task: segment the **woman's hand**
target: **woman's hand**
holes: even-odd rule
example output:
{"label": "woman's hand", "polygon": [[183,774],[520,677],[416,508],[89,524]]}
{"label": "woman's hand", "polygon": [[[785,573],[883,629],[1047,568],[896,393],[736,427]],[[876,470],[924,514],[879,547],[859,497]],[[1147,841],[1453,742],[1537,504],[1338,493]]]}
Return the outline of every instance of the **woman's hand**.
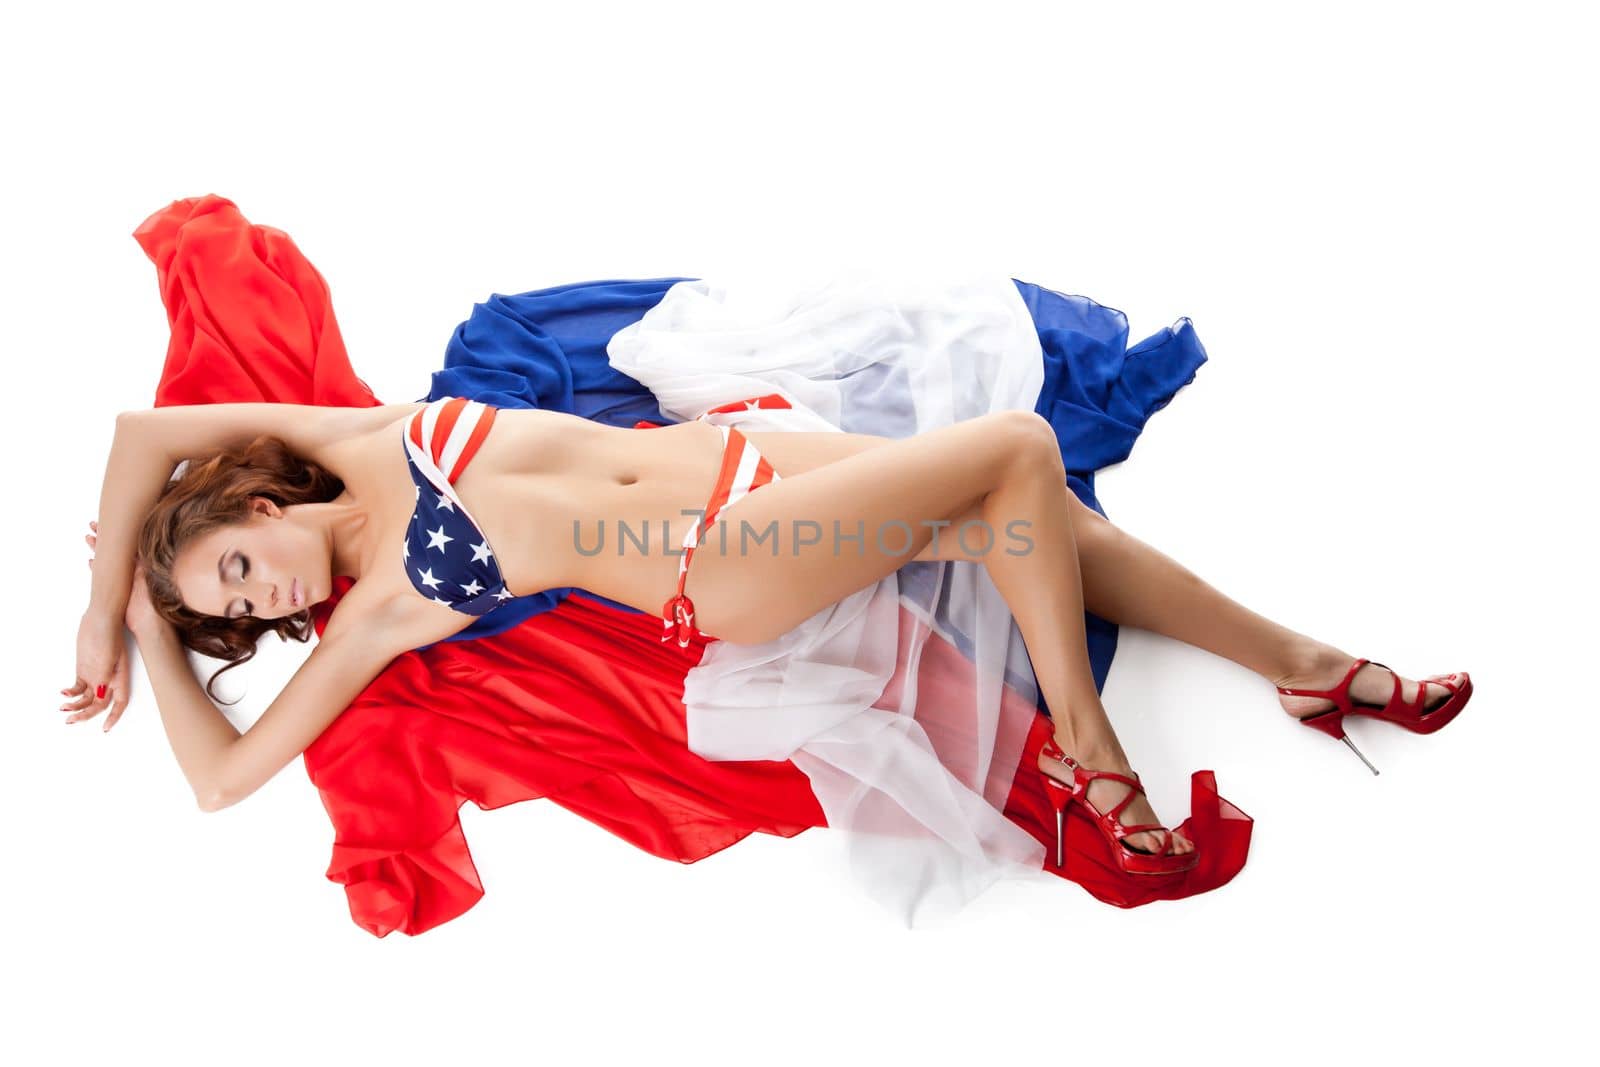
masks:
{"label": "woman's hand", "polygon": [[[73,685],[61,691],[63,695],[76,698],[60,709],[70,713],[64,721],[71,723],[94,717],[107,708],[112,708],[102,729],[107,730],[119,720],[129,700],[129,661],[122,632],[124,623],[137,634],[142,626],[162,622],[151,607],[141,567],[137,566],[124,620],[119,620],[92,610],[86,611],[80,623],[77,644],[76,678]],[[84,538],[92,549],[96,545],[97,522],[90,522],[92,532]]]}

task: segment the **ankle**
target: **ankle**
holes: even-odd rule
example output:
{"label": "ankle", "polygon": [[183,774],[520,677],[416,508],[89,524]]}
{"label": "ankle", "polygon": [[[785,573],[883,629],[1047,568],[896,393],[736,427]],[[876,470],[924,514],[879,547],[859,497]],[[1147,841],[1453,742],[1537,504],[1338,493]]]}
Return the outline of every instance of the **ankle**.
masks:
{"label": "ankle", "polygon": [[1056,742],[1067,755],[1084,767],[1095,770],[1110,770],[1125,774],[1132,768],[1125,753],[1114,737],[1108,738],[1082,737],[1074,738],[1066,736],[1064,731],[1058,730],[1054,736]]}
{"label": "ankle", "polygon": [[1290,688],[1321,680],[1336,670],[1347,667],[1353,658],[1334,646],[1308,638],[1297,640],[1281,657],[1277,670],[1268,679],[1277,688]]}

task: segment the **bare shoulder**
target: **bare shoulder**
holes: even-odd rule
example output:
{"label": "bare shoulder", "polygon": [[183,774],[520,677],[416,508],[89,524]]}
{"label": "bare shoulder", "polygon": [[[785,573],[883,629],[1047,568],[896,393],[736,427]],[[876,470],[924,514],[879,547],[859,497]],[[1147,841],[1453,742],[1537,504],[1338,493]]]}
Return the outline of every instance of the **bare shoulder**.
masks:
{"label": "bare shoulder", "polygon": [[[372,583],[358,582],[337,605],[317,645],[259,719],[227,749],[218,772],[220,806],[228,806],[250,795],[316,740],[330,724],[382,673],[389,663],[411,649],[438,640],[462,628],[470,618],[447,619],[438,614],[419,611]],[[450,610],[433,604],[438,611]]]}

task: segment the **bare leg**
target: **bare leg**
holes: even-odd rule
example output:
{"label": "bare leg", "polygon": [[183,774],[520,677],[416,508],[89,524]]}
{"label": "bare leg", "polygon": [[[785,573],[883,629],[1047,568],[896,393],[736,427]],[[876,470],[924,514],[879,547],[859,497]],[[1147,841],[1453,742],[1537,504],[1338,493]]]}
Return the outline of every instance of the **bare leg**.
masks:
{"label": "bare leg", "polygon": [[[1114,623],[1139,627],[1192,644],[1246,667],[1278,687],[1329,689],[1341,679],[1354,657],[1335,647],[1284,627],[1228,598],[1180,564],[1112,524],[1078,500],[1062,480],[1056,488],[1069,504],[1074,537],[1068,547],[1076,553],[1082,601],[1089,611]],[[785,478],[888,443],[892,439],[870,435],[766,432],[748,434]],[[984,556],[967,553],[954,534],[963,521],[984,519],[983,509],[974,503],[916,555],[916,559],[982,562]],[[1063,748],[1094,768],[1128,772],[1127,759],[1110,733],[1111,751],[1088,757],[1078,751],[1068,723],[1058,722],[1056,738]],[[1356,699],[1380,704],[1389,698],[1393,684],[1387,671],[1370,665],[1357,674],[1351,688]],[[1332,704],[1320,698],[1279,696],[1284,711],[1298,718],[1328,709]],[[1116,802],[1125,787],[1100,780],[1093,785],[1109,794],[1090,798],[1103,811]],[[1141,798],[1135,798],[1127,813],[1127,821],[1159,821]],[[1442,702],[1449,694],[1436,684],[1427,699],[1430,707]],[[1417,682],[1402,678],[1402,696],[1414,701]],[[1137,846],[1153,847],[1142,840],[1132,840]],[[1045,686],[1046,699],[1056,705]]]}
{"label": "bare leg", "polygon": [[1067,489],[1080,542],[1086,608],[1093,613],[1120,625],[1129,625],[1171,637],[1222,656],[1278,684],[1316,659],[1319,642],[1270,620],[1227,597],[1174,560],[1115,526],[1083,503]]}
{"label": "bare leg", "polygon": [[[1073,513],[1057,443],[1049,424],[1034,416],[1005,418],[955,424],[910,439],[886,442],[791,476],[778,457],[771,457],[783,480],[745,498],[732,510],[758,531],[770,522],[806,518],[853,529],[860,519],[873,531],[892,521],[907,521],[915,531],[906,555],[892,560],[789,551],[769,561],[758,555],[744,555],[731,567],[723,556],[697,552],[687,588],[707,629],[733,640],[762,640],[891,571],[927,545],[932,533],[924,520],[950,518],[975,508],[991,532],[1002,532],[1013,519],[1025,519],[1033,550],[1013,554],[1009,541],[980,559],[1016,619],[1033,661],[1036,677],[1052,710],[1062,747],[1088,768],[1132,772],[1098,696],[1088,658],[1080,566],[1075,547]],[[1099,778],[1090,785],[1089,802],[1103,812],[1130,790],[1127,785]],[[1136,794],[1122,815],[1125,823],[1160,823],[1143,794]],[[1166,835],[1143,831],[1129,836],[1128,845],[1150,851],[1160,850]],[[1174,833],[1173,851],[1190,852],[1193,844]],[[763,452],[774,434],[749,435]]]}
{"label": "bare leg", "polygon": [[[1109,522],[1063,487],[1072,512],[1085,608],[1115,624],[1133,626],[1180,640],[1240,664],[1278,687],[1328,689],[1339,682],[1355,658],[1341,649],[1280,625],[1229,598],[1176,561]],[[1382,704],[1394,688],[1389,671],[1370,665],[1358,673],[1351,687],[1354,699]],[[1279,696],[1284,710],[1297,718],[1329,709],[1331,701],[1313,697]],[[977,560],[956,547],[947,547],[942,538],[937,550],[924,558]],[[1436,706],[1449,696],[1447,689],[1434,683],[1421,683],[1431,687],[1427,707]],[[1417,682],[1402,678],[1402,696],[1414,701]],[[980,517],[972,510],[959,521]]]}

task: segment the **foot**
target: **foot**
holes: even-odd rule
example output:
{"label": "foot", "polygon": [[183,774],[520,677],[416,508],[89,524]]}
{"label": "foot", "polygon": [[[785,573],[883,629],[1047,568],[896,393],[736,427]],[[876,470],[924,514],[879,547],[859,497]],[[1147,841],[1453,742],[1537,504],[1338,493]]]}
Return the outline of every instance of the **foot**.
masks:
{"label": "foot", "polygon": [[[1162,824],[1144,794],[1123,783],[1104,778],[1095,778],[1089,785],[1087,795],[1090,804],[1100,816],[1111,810],[1131,791],[1135,796],[1117,816],[1124,825]],[[1160,855],[1167,835],[1156,831],[1140,831],[1123,838],[1127,845],[1154,855]],[[1132,767],[1124,761],[1106,758],[1089,761],[1078,759],[1079,764],[1090,770],[1104,770],[1133,777]],[[1070,786],[1073,781],[1070,769],[1058,761],[1040,754],[1039,766],[1042,771]],[[1195,845],[1174,828],[1171,833],[1171,853],[1184,854],[1194,851]],[[1056,741],[1067,754],[1073,754],[1059,736]]]}
{"label": "foot", "polygon": [[[1280,688],[1331,690],[1341,682],[1356,658],[1330,646],[1323,646],[1307,656],[1298,669],[1273,683]],[[1350,690],[1351,698],[1358,703],[1384,706],[1393,694],[1394,674],[1387,668],[1368,662],[1353,677]],[[1280,703],[1287,714],[1300,719],[1331,710],[1337,705],[1327,698],[1279,694]],[[1401,677],[1401,697],[1409,703],[1415,704],[1419,685],[1427,687],[1424,714],[1442,704],[1452,695],[1447,688],[1434,682],[1417,682]]]}

